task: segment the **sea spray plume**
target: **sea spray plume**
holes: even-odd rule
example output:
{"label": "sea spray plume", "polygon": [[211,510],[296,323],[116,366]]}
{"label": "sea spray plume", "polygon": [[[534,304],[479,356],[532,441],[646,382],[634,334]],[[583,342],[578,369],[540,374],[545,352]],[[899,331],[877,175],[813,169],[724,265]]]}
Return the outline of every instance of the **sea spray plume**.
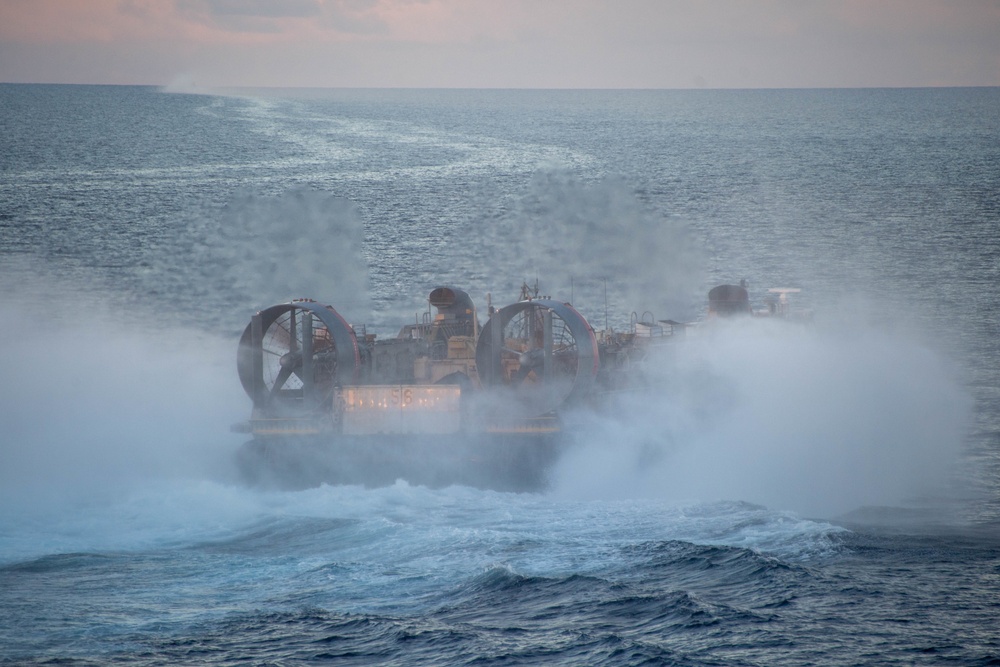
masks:
{"label": "sea spray plume", "polygon": [[[686,225],[679,219],[658,217],[647,210],[621,179],[607,178],[594,182],[583,182],[567,172],[555,170],[536,172],[525,195],[507,216],[491,223],[488,232],[493,236],[489,246],[498,249],[489,259],[491,273],[516,282],[538,278],[544,293],[561,300],[572,300],[591,322],[603,329],[606,288],[611,313],[619,316],[648,310],[663,318],[687,312],[694,293],[701,285],[702,254]],[[503,288],[516,294],[517,284],[507,284]]]}
{"label": "sea spray plume", "polygon": [[276,198],[261,199],[251,196],[234,201],[227,209],[224,219],[223,242],[228,244],[235,274],[241,287],[265,302],[278,301],[296,296],[310,296],[337,304],[337,308],[355,317],[365,317],[369,312],[368,265],[365,255],[363,219],[357,207],[351,201],[312,190],[297,189]]}
{"label": "sea spray plume", "polygon": [[169,83],[161,87],[159,91],[163,93],[174,94],[212,94],[211,90],[199,86],[194,75],[187,73],[181,73],[174,76]]}
{"label": "sea spray plume", "polygon": [[270,197],[244,193],[235,197],[223,208],[204,212],[184,237],[189,246],[178,246],[175,253],[167,253],[163,261],[176,261],[199,277],[184,276],[184,288],[190,290],[192,285],[203,294],[205,300],[241,319],[253,310],[297,298],[313,298],[332,305],[355,321],[364,321],[370,313],[369,272],[364,247],[364,222],[359,209],[348,200],[301,187]]}
{"label": "sea spray plume", "polygon": [[659,497],[671,500],[742,500],[816,516],[833,516],[863,506],[924,502],[947,483],[964,437],[970,405],[947,361],[915,340],[867,327],[807,327],[776,321],[748,319],[702,325],[698,333],[671,349],[670,357],[647,369],[647,388],[619,398],[604,413],[584,415],[586,427],[575,448],[560,464],[553,480],[558,493],[594,497]]}
{"label": "sea spray plume", "polygon": [[[159,319],[156,328],[142,326],[148,321],[109,311],[99,303],[61,303],[51,300],[45,303],[0,304],[0,332],[8,342],[0,352],[4,380],[0,385],[0,423],[4,424],[0,445],[0,504],[5,511],[26,510],[52,502],[79,502],[122,492],[163,479],[182,477],[198,479],[228,475],[229,460],[240,438],[227,432],[229,425],[243,415],[242,396],[232,370],[232,342],[190,329],[164,327]],[[25,336],[24,322],[44,322]]]}

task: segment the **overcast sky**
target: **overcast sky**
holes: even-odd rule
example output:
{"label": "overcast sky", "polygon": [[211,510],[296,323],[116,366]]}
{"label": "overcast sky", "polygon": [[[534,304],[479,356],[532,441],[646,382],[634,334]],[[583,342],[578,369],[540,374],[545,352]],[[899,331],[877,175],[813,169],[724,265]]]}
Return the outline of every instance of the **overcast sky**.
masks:
{"label": "overcast sky", "polygon": [[0,81],[172,85],[178,87],[265,86],[294,87],[681,88],[932,86],[1000,85],[1000,0],[0,0]]}

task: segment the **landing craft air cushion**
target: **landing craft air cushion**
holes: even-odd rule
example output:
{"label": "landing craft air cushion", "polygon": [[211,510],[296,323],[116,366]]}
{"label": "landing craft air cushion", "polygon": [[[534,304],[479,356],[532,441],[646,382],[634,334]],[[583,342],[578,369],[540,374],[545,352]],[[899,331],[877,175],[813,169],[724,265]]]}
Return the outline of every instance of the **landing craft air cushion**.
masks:
{"label": "landing craft air cushion", "polygon": [[448,286],[437,287],[428,296],[429,310],[420,321],[403,326],[395,337],[384,339],[356,330],[332,307],[305,299],[268,307],[253,315],[239,342],[237,364],[240,381],[254,403],[250,420],[237,428],[254,436],[243,455],[272,468],[288,463],[289,449],[308,450],[313,461],[295,472],[306,473],[305,485],[325,481],[393,482],[395,475],[419,483],[471,482],[516,489],[535,487],[556,453],[556,435],[562,431],[561,416],[566,409],[598,401],[600,394],[622,384],[617,374],[651,345],[673,333],[676,323],[637,322],[630,333],[601,332],[601,336],[571,304],[542,296],[525,285],[519,301],[491,311],[486,325],[481,327],[474,302],[464,290]]}
{"label": "landing craft air cushion", "polygon": [[[557,455],[567,411],[582,407],[599,408],[608,393],[632,387],[635,370],[654,348],[675,338],[692,325],[633,314],[628,332],[597,331],[571,304],[543,296],[524,284],[519,301],[497,309],[489,305],[487,324],[481,327],[474,302],[465,291],[448,285],[432,289],[424,316],[402,327],[395,337],[383,339],[351,326],[333,307],[303,298],[263,309],[254,315],[239,340],[237,364],[240,381],[253,404],[250,420],[234,428],[254,436],[242,452],[243,470],[255,479],[297,485],[328,483],[387,484],[400,478],[428,485],[462,483],[512,490],[539,488]],[[752,314],[745,285],[724,285],[709,293],[709,315]],[[791,290],[781,290],[782,303]]]}

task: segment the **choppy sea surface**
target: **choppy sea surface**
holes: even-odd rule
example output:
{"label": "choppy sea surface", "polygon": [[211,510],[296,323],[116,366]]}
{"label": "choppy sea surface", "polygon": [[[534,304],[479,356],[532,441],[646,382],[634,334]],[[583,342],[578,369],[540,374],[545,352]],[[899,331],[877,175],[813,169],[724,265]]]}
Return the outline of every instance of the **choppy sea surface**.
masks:
{"label": "choppy sea surface", "polygon": [[[260,90],[195,95],[147,87],[0,85],[0,665],[217,664],[996,665],[1000,656],[1000,89],[693,91],[552,91]],[[794,287],[815,318],[807,327],[752,321],[686,339],[653,369],[658,387],[599,414],[574,414],[579,428],[542,489],[523,494],[469,487],[325,485],[293,490],[249,484],[234,465],[245,438],[228,430],[251,409],[235,373],[235,342],[254,310],[297,296],[323,300],[369,332],[388,333],[418,317],[435,285],[459,285],[483,306],[513,302],[524,280],[574,305],[598,328],[625,329],[637,314],[694,322],[702,313],[709,286],[745,279],[757,304],[771,287]]]}

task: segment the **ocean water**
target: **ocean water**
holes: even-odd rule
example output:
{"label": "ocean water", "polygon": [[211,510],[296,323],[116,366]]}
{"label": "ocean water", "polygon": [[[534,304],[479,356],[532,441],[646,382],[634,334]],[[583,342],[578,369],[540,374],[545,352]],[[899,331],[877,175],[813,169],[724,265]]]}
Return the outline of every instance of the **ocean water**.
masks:
{"label": "ocean water", "polygon": [[[520,91],[296,90],[187,94],[146,87],[0,85],[0,587],[0,663],[16,665],[340,664],[1000,665],[1000,119],[1000,89],[693,91]],[[578,429],[543,490],[517,494],[458,485],[321,486],[294,490],[248,484],[235,462],[246,437],[229,432],[251,409],[235,374],[235,344],[253,310],[295,297],[318,298],[370,332],[390,333],[425,309],[428,291],[443,283],[465,288],[479,304],[513,302],[524,280],[574,304],[597,327],[626,328],[634,314],[693,321],[701,315],[709,286],[745,279],[757,304],[769,287],[797,287],[815,319],[806,327],[754,321],[690,337],[648,368],[655,390],[614,400],[603,412],[571,415]]]}

